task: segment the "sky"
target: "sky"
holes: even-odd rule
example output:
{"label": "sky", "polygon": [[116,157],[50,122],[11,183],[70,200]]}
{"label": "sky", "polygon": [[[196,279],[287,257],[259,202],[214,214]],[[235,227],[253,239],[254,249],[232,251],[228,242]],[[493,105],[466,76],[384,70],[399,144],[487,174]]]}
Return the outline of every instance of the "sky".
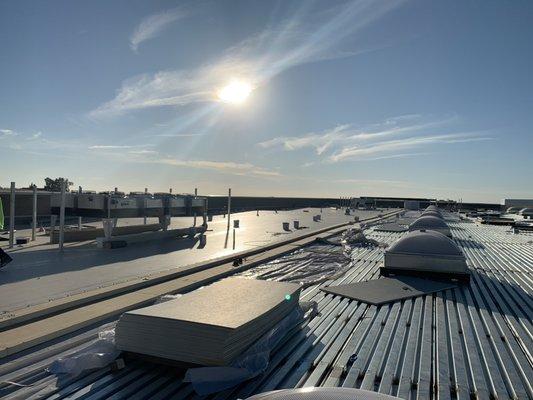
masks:
{"label": "sky", "polygon": [[[230,186],[234,195],[332,197],[345,196],[421,196],[477,202],[499,202],[504,198],[533,198],[533,186],[529,181],[533,171],[533,1],[372,1],[364,0],[342,1],[203,1],[21,1],[0,1],[0,186],[42,184],[45,177],[64,177],[88,190],[139,190],[189,192],[197,188],[200,194],[224,194]],[[235,82],[246,87],[250,95],[239,104],[221,100],[220,92]]]}

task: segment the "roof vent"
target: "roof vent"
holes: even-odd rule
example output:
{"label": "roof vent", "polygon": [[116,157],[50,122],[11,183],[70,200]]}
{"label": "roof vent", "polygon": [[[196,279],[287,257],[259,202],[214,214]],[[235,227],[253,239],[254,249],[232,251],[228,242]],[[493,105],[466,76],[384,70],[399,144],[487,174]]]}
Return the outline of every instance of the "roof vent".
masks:
{"label": "roof vent", "polygon": [[409,231],[415,231],[423,229],[428,230],[436,231],[441,233],[446,236],[451,237],[451,232],[448,226],[443,219],[437,217],[431,216],[422,216],[412,223],[409,227]]}
{"label": "roof vent", "polygon": [[384,265],[381,269],[382,274],[387,275],[391,273],[406,274],[410,275],[439,276],[454,278],[469,281],[469,273],[465,258],[460,248],[450,239],[441,233],[431,230],[419,230],[421,231],[411,232],[396,242],[385,252]]}
{"label": "roof vent", "polygon": [[277,390],[260,394],[247,398],[247,400],[331,400],[400,400],[400,398],[380,393],[359,389],[335,387],[308,387],[306,388]]}

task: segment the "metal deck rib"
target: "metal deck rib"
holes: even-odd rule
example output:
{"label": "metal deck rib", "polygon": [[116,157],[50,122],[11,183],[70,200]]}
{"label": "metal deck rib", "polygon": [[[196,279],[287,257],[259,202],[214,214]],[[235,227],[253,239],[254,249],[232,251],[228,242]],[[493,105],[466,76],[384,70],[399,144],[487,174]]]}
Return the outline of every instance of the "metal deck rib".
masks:
{"label": "metal deck rib", "polygon": [[[505,227],[459,222],[449,222],[454,239],[464,252],[473,275],[469,286],[381,306],[373,306],[320,292],[317,285],[304,289],[302,300],[315,300],[321,313],[300,330],[293,332],[273,354],[267,372],[230,390],[208,397],[212,399],[228,399],[243,398],[258,392],[285,387],[322,386],[344,386],[362,388],[387,393],[408,399],[464,399],[468,398],[533,399],[533,392],[530,380],[533,375],[533,280],[533,234],[514,235]],[[32,352],[0,366],[0,398],[96,399],[199,399],[188,384],[182,383],[179,374],[173,369],[139,361],[129,363],[124,370],[114,372],[104,369],[62,383],[43,370],[53,359],[83,346],[97,334],[93,331],[56,344],[53,348]],[[335,284],[355,282],[377,277],[384,250],[377,248],[355,248],[353,252],[354,264],[347,274],[334,281]],[[265,264],[259,271],[263,278],[285,280],[305,265],[300,253],[293,253]],[[391,244],[405,233],[375,232],[371,230],[367,236]],[[334,246],[316,245],[319,251],[335,251]],[[28,385],[24,387],[9,384],[4,381]]]}

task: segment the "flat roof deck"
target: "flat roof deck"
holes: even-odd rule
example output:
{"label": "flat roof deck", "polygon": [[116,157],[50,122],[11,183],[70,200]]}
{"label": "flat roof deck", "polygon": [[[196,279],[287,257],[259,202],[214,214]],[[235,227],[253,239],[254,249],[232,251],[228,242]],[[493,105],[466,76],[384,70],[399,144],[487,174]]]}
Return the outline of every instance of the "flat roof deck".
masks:
{"label": "flat roof deck", "polygon": [[[511,234],[507,228],[463,222],[450,222],[454,239],[463,250],[472,273],[471,285],[434,294],[378,306],[374,306],[321,292],[318,285],[311,286],[302,292],[302,300],[317,301],[320,313],[302,329],[295,332],[273,353],[267,372],[233,389],[208,397],[215,399],[245,398],[252,394],[280,388],[311,386],[342,386],[368,389],[398,396],[405,399],[533,398],[533,392],[530,380],[533,375],[533,282],[531,276],[533,269],[533,234]],[[107,367],[73,379],[59,379],[43,370],[53,359],[84,346],[95,337],[98,328],[89,331],[5,359],[0,367],[0,397],[92,399],[114,398],[141,399],[199,399],[189,384],[182,382],[180,373],[175,369],[141,361],[129,361],[123,370],[112,372]],[[376,278],[383,258],[383,248],[354,248],[352,255],[354,264],[347,274],[327,284],[347,283]],[[258,271],[261,276],[275,270],[288,273],[301,263],[301,250],[264,264]],[[374,232],[372,228],[364,233],[390,245],[405,233]],[[338,251],[334,246],[317,244],[307,249],[313,252]],[[16,386],[5,381],[14,382],[25,386]]]}
{"label": "flat roof deck", "polygon": [[[154,241],[112,250],[98,249],[93,241],[76,243],[66,243],[64,253],[59,253],[57,245],[48,244],[49,236],[37,236],[37,241],[8,251],[15,260],[0,270],[0,316],[20,309],[104,287],[149,277],[162,271],[166,271],[248,250],[281,240],[299,236],[319,229],[354,220],[353,214],[363,218],[369,218],[377,215],[382,211],[356,211],[349,216],[344,215],[344,210],[324,208],[321,213],[319,209],[308,208],[304,210],[281,211],[277,212],[271,211],[249,212],[233,214],[231,220],[240,220],[240,227],[236,232],[236,249],[232,249],[232,227],[227,238],[227,219],[222,216],[215,216],[206,233],[206,245],[202,248],[198,238]],[[171,228],[192,226],[193,219],[189,217],[173,218]],[[119,219],[119,226],[143,223],[142,219]],[[291,223],[291,232],[284,232],[281,227],[284,220]],[[297,231],[292,228],[292,220],[300,220],[300,227],[306,227]],[[311,219],[314,214],[322,214],[322,222],[315,222]],[[31,235],[27,232],[18,231],[18,236]],[[157,219],[148,218],[148,223],[157,222]],[[6,241],[0,243],[6,250]],[[200,217],[197,224],[201,224]]]}

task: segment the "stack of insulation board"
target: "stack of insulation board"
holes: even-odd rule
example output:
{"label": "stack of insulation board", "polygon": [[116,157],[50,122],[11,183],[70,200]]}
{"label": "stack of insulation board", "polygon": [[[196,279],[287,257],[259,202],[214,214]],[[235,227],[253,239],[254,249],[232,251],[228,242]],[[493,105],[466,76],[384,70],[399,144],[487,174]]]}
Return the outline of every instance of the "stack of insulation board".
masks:
{"label": "stack of insulation board", "polygon": [[136,310],[127,312],[122,315],[116,327],[116,345],[121,350],[132,352],[164,359],[201,365],[227,365],[259,338],[284,318],[298,305],[300,285],[287,283],[238,278],[227,278],[204,288],[188,293],[177,299]]}

